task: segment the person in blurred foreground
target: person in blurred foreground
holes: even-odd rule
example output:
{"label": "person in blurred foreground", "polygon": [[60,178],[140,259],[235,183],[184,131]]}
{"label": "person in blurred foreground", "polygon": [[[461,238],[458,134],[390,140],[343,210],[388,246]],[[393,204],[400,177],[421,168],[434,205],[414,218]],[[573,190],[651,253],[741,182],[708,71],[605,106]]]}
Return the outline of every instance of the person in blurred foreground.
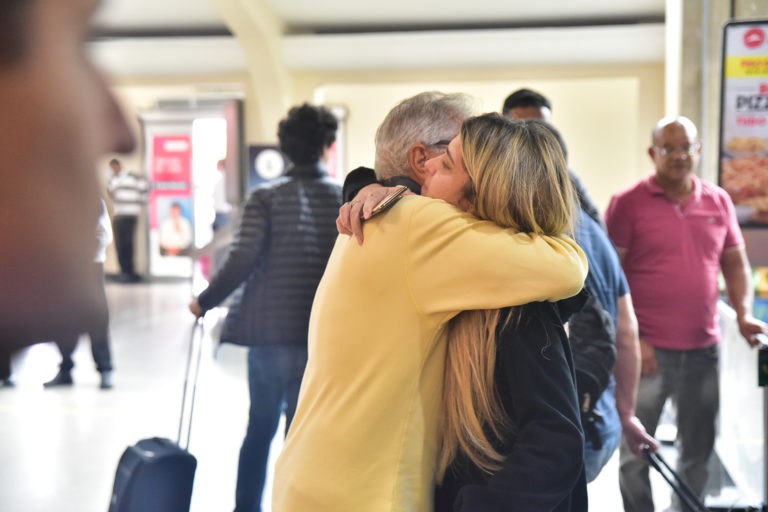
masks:
{"label": "person in blurred foreground", "polygon": [[96,160],[105,153],[132,151],[134,139],[115,100],[103,78],[90,59],[86,47],[91,19],[98,4],[97,0],[4,0],[0,5],[0,152],[0,281],[0,345],[20,347],[36,341],[54,339],[100,325],[106,315],[101,279],[92,269],[98,242],[93,233],[101,212],[99,186],[95,170]]}

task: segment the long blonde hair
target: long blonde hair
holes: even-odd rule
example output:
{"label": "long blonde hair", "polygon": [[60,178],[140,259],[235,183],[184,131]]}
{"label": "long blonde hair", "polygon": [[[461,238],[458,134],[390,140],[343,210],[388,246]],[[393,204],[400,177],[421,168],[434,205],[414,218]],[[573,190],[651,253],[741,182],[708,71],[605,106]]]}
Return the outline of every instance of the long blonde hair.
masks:
{"label": "long blonde hair", "polygon": [[[554,236],[572,232],[574,195],[558,134],[547,124],[538,120],[513,121],[494,114],[487,114],[466,120],[461,129],[462,156],[472,184],[471,198],[476,215],[502,226],[533,234]],[[448,324],[448,344],[443,395],[444,415],[442,423],[437,478],[440,482],[452,460],[461,451],[476,466],[489,473],[499,469],[505,457],[497,450],[498,442],[504,442],[513,431],[514,424],[503,408],[494,381],[497,346],[496,337],[500,322],[510,322],[514,310],[502,320],[500,310],[480,310],[462,312]]]}

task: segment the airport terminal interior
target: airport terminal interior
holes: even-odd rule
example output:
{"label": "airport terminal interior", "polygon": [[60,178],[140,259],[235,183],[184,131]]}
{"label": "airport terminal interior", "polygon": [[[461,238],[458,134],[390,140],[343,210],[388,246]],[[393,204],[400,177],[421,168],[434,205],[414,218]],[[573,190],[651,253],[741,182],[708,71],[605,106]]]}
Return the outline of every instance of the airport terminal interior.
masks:
{"label": "airport terminal interior", "polygon": [[[569,162],[603,212],[614,194],[648,175],[653,170],[647,153],[651,128],[661,116],[680,112],[698,123],[702,140],[701,177],[719,182],[721,91],[724,25],[731,20],[768,19],[768,4],[754,1],[608,0],[565,1],[481,0],[470,2],[396,0],[375,4],[345,0],[103,0],[88,50],[106,75],[140,142],[134,154],[106,156],[95,165],[106,190],[109,160],[114,157],[153,184],[148,203],[138,221],[136,259],[139,282],[125,284],[114,277],[120,272],[113,245],[105,263],[114,367],[114,389],[102,390],[84,337],[75,353],[74,385],[46,390],[41,384],[55,376],[60,358],[53,342],[40,343],[15,354],[12,361],[14,387],[0,387],[0,512],[106,512],[120,455],[126,447],[144,437],[176,438],[187,354],[193,318],[186,306],[216,268],[230,240],[227,230],[214,236],[211,226],[216,181],[223,178],[235,225],[240,203],[250,188],[281,175],[287,163],[276,149],[276,124],[291,106],[305,102],[326,105],[339,119],[339,131],[328,170],[340,182],[348,171],[362,165],[373,166],[375,128],[394,104],[425,89],[471,94],[478,112],[498,111],[509,92],[525,86],[542,92],[553,102],[552,121],[567,141]],[[225,306],[207,313],[190,448],[199,461],[190,510],[197,512],[233,510],[238,453],[247,421],[248,399],[245,349],[217,343]],[[763,391],[756,384],[756,360],[739,337],[732,310],[722,304],[723,342],[720,421],[708,503],[725,507],[766,503]],[[756,221],[743,229],[757,284],[756,315],[768,321],[768,211],[753,209]],[[590,511],[622,511],[617,453],[589,487]],[[188,254],[168,254],[162,247],[160,231],[175,204],[194,227],[194,247]],[[669,486],[656,474],[652,476],[656,510],[670,507]],[[675,460],[673,411],[668,411],[662,452],[671,463]],[[278,434],[272,444],[271,467],[283,443]],[[262,505],[269,510],[271,469]],[[218,175],[217,161],[224,160],[223,176]]]}

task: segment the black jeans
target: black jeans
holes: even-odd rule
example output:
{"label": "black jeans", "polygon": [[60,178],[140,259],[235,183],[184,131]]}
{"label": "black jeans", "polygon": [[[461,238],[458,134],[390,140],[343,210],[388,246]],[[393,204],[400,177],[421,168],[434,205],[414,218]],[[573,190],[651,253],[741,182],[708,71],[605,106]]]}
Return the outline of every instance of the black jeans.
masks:
{"label": "black jeans", "polygon": [[[103,372],[112,370],[111,354],[108,333],[88,333],[90,337],[92,355],[98,371]],[[79,335],[75,335],[56,342],[62,356],[62,361],[60,367],[62,371],[70,371],[74,366],[72,355],[77,345]]]}
{"label": "black jeans", "polygon": [[113,220],[114,239],[119,263],[122,273],[131,275],[135,274],[134,259],[134,243],[137,220],[137,216],[121,215],[116,215]]}
{"label": "black jeans", "polygon": [[13,352],[8,344],[2,343],[0,346],[0,380],[8,379],[11,375],[11,359]]}

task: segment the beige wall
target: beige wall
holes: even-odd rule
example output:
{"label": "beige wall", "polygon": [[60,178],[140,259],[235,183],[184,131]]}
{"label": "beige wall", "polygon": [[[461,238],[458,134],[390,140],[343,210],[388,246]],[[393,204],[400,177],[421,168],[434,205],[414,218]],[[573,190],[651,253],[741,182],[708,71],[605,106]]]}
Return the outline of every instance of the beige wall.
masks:
{"label": "beige wall", "polygon": [[[664,69],[662,63],[619,66],[567,66],[509,69],[466,69],[332,73],[291,73],[291,105],[305,101],[343,106],[347,109],[345,151],[346,171],[359,165],[372,165],[374,152],[373,139],[376,128],[391,107],[404,98],[425,90],[468,93],[477,99],[478,112],[499,111],[504,99],[511,91],[524,86],[538,90],[550,98],[553,104],[553,121],[563,134],[568,146],[571,167],[580,175],[600,208],[604,211],[612,194],[647,175],[652,170],[646,154],[651,128],[664,113]],[[253,91],[256,87],[248,74],[229,76],[201,76],[178,78],[149,77],[125,79],[115,83],[114,88],[128,117],[132,120],[139,142],[141,138],[138,118],[141,113],[153,109],[159,99],[179,100],[239,95],[245,100],[245,138],[247,144],[276,142],[275,130],[267,130]],[[138,172],[143,172],[142,147],[133,154],[121,157],[126,166]],[[140,231],[137,264],[139,270],[147,269],[143,246],[146,235]],[[109,273],[118,270],[113,248],[104,267]],[[100,174],[105,182],[107,174],[107,157],[99,164]]]}
{"label": "beige wall", "polygon": [[[478,99],[478,112],[499,111],[504,99],[511,91],[524,86],[535,88],[549,97],[553,104],[553,122],[561,131],[568,145],[571,166],[584,180],[599,207],[604,210],[612,194],[648,174],[652,170],[646,154],[651,128],[664,112],[664,63],[618,66],[562,66],[509,69],[466,69],[329,73],[293,73],[290,80],[293,88],[290,92],[291,105],[305,101],[344,106],[347,110],[347,124],[344,159],[348,170],[359,165],[373,165],[373,139],[376,128],[389,109],[402,99],[425,90],[467,93]],[[249,75],[231,76],[205,76],[178,78],[136,78],[119,82],[114,86],[130,119],[136,120],[141,112],[152,109],[159,99],[183,100],[229,94],[239,94],[245,98],[245,143],[276,143],[275,130],[262,129],[263,122],[258,105],[252,94],[253,86]],[[129,167],[142,173],[140,151],[124,158]]]}
{"label": "beige wall", "polygon": [[652,170],[645,151],[649,144],[651,128],[664,112],[664,95],[663,64],[650,65],[524,69],[514,70],[450,70],[425,72],[320,74],[297,74],[293,77],[295,102],[313,101],[330,105],[344,105],[347,110],[346,162],[349,169],[361,165],[372,165],[374,152],[373,139],[376,128],[389,109],[402,99],[425,90],[440,90],[446,92],[465,92],[478,99],[478,112],[499,111],[505,97],[513,90],[525,86],[538,90],[550,98],[553,104],[553,122],[563,134],[569,148],[570,164],[583,179],[599,207],[604,210],[612,194],[645,176]]}

